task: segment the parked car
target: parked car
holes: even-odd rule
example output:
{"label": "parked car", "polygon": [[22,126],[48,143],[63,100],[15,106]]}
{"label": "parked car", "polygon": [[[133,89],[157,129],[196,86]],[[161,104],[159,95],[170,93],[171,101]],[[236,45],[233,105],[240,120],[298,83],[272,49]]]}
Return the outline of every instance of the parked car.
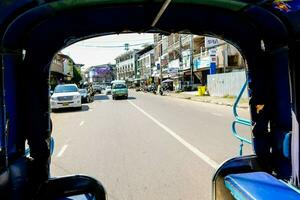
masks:
{"label": "parked car", "polygon": [[127,100],[128,96],[128,89],[126,85],[127,84],[121,83],[114,83],[112,86],[112,97],[114,100],[119,97],[125,97]]}
{"label": "parked car", "polygon": [[111,86],[106,86],[105,91],[105,93],[106,95],[111,94]]}
{"label": "parked car", "polygon": [[61,85],[57,85],[54,90],[50,100],[51,108],[53,110],[63,108],[76,108],[80,109],[82,108],[81,97],[80,92],[79,94],[78,87],[74,84],[59,84]]}

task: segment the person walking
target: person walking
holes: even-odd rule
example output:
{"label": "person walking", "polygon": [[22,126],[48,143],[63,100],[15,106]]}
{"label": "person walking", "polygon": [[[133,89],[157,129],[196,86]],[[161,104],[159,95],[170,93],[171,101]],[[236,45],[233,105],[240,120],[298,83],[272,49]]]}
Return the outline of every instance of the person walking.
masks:
{"label": "person walking", "polygon": [[161,95],[163,95],[163,91],[160,83],[157,88],[158,88],[158,93]]}

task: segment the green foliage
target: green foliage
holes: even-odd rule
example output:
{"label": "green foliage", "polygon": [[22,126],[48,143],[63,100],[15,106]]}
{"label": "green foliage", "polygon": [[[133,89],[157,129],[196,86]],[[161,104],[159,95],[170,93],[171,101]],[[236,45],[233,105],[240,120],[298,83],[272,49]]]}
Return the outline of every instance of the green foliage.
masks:
{"label": "green foliage", "polygon": [[75,67],[73,67],[73,75],[72,82],[78,85],[82,79],[82,77],[80,71]]}

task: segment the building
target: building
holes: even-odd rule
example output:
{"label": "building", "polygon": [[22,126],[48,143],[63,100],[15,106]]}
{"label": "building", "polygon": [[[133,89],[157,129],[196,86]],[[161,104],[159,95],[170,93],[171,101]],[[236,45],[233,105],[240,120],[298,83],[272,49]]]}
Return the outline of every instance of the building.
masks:
{"label": "building", "polygon": [[115,79],[114,71],[115,65],[111,64],[101,64],[103,65],[98,65],[89,67],[84,73],[85,81],[90,82],[94,82],[106,84],[110,83],[111,81]]}
{"label": "building", "polygon": [[151,84],[153,81],[153,67],[156,71],[154,61],[154,52],[153,45],[148,45],[150,46],[147,46],[143,49],[138,52],[138,60],[136,74],[135,83],[139,85],[138,83],[140,82],[148,84]]}
{"label": "building", "polygon": [[245,68],[245,63],[243,58],[238,50],[232,45],[222,40],[216,38],[210,37],[202,37],[205,39],[201,41],[200,52],[198,48],[194,51],[193,59],[194,73],[200,80],[202,85],[206,85],[207,81],[207,75],[209,74],[222,73],[226,73],[234,71],[239,71]]}
{"label": "building", "polygon": [[63,54],[59,52],[59,53],[56,54],[52,60],[50,67],[50,85],[52,89],[58,84],[68,82],[70,82],[74,76],[74,67],[78,66],[76,67],[83,66],[80,64],[75,64],[72,58],[67,55]]}
{"label": "building", "polygon": [[245,66],[244,60],[238,50],[233,46],[217,38],[186,34],[181,34],[175,33],[167,36],[158,34],[154,34],[154,60],[156,68],[160,71],[157,79],[163,80],[169,78],[173,79],[173,82],[176,89],[183,89],[187,86],[192,85],[206,85],[207,81],[207,74],[224,73],[243,69]]}
{"label": "building", "polygon": [[116,71],[117,77],[115,77],[119,80],[124,80],[128,83],[133,83],[135,78],[136,78],[137,68],[138,52],[140,51],[135,49],[127,52],[119,56],[115,59],[116,61]]}

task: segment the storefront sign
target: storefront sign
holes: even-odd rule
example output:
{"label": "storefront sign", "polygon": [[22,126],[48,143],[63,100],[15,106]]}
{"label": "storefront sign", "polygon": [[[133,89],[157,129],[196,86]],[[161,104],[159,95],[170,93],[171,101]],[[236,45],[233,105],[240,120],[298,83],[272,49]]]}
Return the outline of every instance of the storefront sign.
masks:
{"label": "storefront sign", "polygon": [[211,63],[210,68],[210,74],[216,74],[216,63]]}
{"label": "storefront sign", "polygon": [[216,46],[219,44],[219,40],[217,38],[209,37],[205,37],[205,48],[208,48]]}
{"label": "storefront sign", "polygon": [[190,51],[188,50],[184,51],[182,53],[182,66],[181,70],[189,69],[190,67]]}
{"label": "storefront sign", "polygon": [[217,57],[215,56],[211,56],[211,63],[217,63]]}
{"label": "storefront sign", "polygon": [[209,68],[211,63],[211,58],[210,56],[206,56],[204,57],[199,58],[201,57],[199,57],[195,59],[194,59],[193,63],[194,65],[194,69],[197,70],[203,68]]}
{"label": "storefront sign", "polygon": [[211,56],[215,56],[217,52],[216,48],[211,48],[213,49],[209,49],[209,55]]}
{"label": "storefront sign", "polygon": [[169,67],[168,70],[168,75],[172,77],[179,75],[178,74],[179,68],[177,67]]}
{"label": "storefront sign", "polygon": [[157,70],[160,70],[160,64],[158,62],[156,65]]}
{"label": "storefront sign", "polygon": [[179,59],[175,59],[177,60],[173,60],[169,62],[168,67],[171,68],[179,68]]}
{"label": "storefront sign", "polygon": [[161,66],[167,66],[168,64],[168,60],[166,58],[162,58],[164,59],[161,59]]}

